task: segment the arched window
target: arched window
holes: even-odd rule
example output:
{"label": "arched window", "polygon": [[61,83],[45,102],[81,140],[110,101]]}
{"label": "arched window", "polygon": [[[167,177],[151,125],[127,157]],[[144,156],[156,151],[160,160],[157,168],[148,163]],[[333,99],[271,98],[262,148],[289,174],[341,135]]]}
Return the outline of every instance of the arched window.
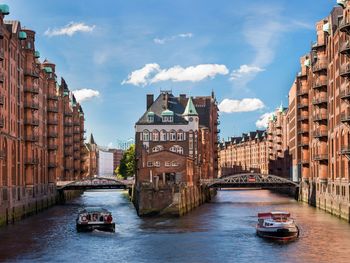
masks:
{"label": "arched window", "polygon": [[165,130],[161,130],[160,133],[160,141],[166,141],[166,136],[167,134]]}
{"label": "arched window", "polygon": [[143,141],[148,142],[149,140],[149,131],[148,130],[144,130],[143,133]]}
{"label": "arched window", "polygon": [[178,130],[177,133],[177,141],[183,141],[184,139],[184,132],[182,130]]}
{"label": "arched window", "polygon": [[152,152],[158,152],[163,150],[164,149],[162,145],[158,145],[152,148]]}
{"label": "arched window", "polygon": [[153,130],[152,135],[152,141],[159,141],[159,134],[158,130]]}
{"label": "arched window", "polygon": [[170,141],[176,141],[176,131],[175,130],[171,130],[170,133]]}
{"label": "arched window", "polygon": [[178,145],[175,145],[171,147],[170,150],[172,152],[178,153],[179,154],[183,154],[183,148],[182,147]]}

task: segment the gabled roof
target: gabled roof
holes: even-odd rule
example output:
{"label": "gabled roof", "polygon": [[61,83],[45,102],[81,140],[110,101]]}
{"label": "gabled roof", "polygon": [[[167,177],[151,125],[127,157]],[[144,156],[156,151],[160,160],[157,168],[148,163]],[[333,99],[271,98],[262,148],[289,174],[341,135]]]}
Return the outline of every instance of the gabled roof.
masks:
{"label": "gabled roof", "polygon": [[[138,121],[135,125],[146,124],[164,124],[162,121],[162,113],[165,111],[169,111],[173,112],[174,119],[173,120],[172,124],[186,124],[189,122],[185,119],[184,119],[182,115],[184,111],[184,106],[180,103],[179,99],[169,92],[162,92]],[[154,114],[154,121],[151,123],[148,122],[148,118],[147,117],[149,112],[153,112]]]}

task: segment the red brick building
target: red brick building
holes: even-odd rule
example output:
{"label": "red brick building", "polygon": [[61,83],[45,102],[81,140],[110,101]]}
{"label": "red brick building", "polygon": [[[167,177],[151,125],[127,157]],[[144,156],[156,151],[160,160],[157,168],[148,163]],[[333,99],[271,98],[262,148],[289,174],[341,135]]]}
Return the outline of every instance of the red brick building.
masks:
{"label": "red brick building", "polygon": [[220,176],[225,176],[240,173],[250,173],[250,172],[266,174],[272,174],[286,178],[290,178],[291,157],[289,153],[288,144],[288,110],[280,106],[270,118],[268,122],[267,131],[259,130],[253,132],[245,133],[238,137],[232,137],[227,141],[221,142],[219,149],[219,158]]}
{"label": "red brick building", "polygon": [[[153,95],[147,95],[147,104],[146,111],[136,124],[135,148],[137,161],[136,185],[137,199],[136,204],[139,214],[145,214],[162,211],[173,204],[176,209],[168,212],[180,215],[198,205],[199,199],[199,184],[201,179],[217,178],[217,135],[218,113],[216,101],[214,95],[202,97],[188,98],[183,94],[176,98],[170,91],[162,91],[155,101]],[[182,208],[178,198],[189,199],[191,195],[191,200],[186,208]],[[161,189],[151,200],[147,198],[149,191]],[[171,194],[176,191],[175,195]],[[170,194],[166,194],[167,190]]]}
{"label": "red brick building", "polygon": [[63,79],[60,84],[56,81],[55,65],[47,60],[40,62],[40,54],[35,48],[35,32],[29,29],[22,28],[19,21],[7,21],[3,19],[9,12],[9,6],[0,4],[0,143],[0,225],[10,218],[16,218],[23,214],[32,212],[33,205],[53,202],[55,185],[57,180],[73,180],[82,177],[81,164],[81,149],[84,139],[84,114],[81,107],[76,101]]}

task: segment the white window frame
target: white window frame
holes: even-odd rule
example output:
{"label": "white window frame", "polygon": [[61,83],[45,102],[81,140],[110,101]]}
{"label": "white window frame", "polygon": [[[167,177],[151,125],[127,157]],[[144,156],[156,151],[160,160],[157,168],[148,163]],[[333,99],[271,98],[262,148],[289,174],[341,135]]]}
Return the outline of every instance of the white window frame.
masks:
{"label": "white window frame", "polygon": [[153,162],[152,161],[148,161],[147,163],[147,167],[153,167]]}
{"label": "white window frame", "polygon": [[163,130],[161,130],[160,133],[160,141],[167,141],[167,132]]}

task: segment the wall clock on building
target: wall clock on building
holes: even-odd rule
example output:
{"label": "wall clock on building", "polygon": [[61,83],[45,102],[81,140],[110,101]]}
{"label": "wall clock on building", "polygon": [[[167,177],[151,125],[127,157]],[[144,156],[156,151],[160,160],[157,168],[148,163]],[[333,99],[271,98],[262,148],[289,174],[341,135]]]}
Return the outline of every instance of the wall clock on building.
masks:
{"label": "wall clock on building", "polygon": [[189,121],[192,122],[193,120],[192,116],[191,118],[190,116]]}

